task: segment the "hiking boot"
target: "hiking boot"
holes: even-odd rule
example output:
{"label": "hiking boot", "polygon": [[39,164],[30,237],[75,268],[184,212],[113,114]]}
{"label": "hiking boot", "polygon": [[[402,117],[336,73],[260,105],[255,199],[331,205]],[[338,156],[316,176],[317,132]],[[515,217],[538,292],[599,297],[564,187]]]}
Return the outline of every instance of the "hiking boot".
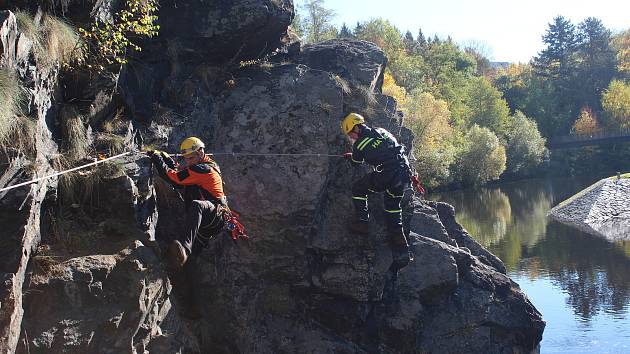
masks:
{"label": "hiking boot", "polygon": [[186,262],[188,257],[187,253],[185,249],[179,241],[175,240],[171,244],[168,251],[168,257],[170,265],[173,269],[177,271],[182,271],[183,267]]}
{"label": "hiking boot", "polygon": [[408,265],[412,258],[410,254],[408,244],[406,238],[401,230],[397,230],[395,231],[391,231],[388,233],[389,241],[391,247],[393,262],[396,268],[400,269]]}
{"label": "hiking boot", "polygon": [[368,234],[369,232],[368,222],[362,221],[357,220],[350,223],[348,228],[351,232],[361,234]]}

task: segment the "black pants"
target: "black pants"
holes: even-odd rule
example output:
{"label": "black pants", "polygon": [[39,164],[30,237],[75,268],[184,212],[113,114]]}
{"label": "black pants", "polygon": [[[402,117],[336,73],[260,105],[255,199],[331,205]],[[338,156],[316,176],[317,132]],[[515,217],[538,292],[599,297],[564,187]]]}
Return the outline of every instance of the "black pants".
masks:
{"label": "black pants", "polygon": [[407,168],[398,168],[379,172],[373,172],[363,177],[354,183],[352,187],[353,198],[353,202],[358,219],[366,222],[369,220],[368,195],[375,193],[384,193],[384,208],[387,226],[389,233],[398,233],[402,234],[402,215],[401,202],[405,190],[409,188],[410,184],[409,172]]}
{"label": "black pants", "polygon": [[181,234],[177,238],[190,255],[193,250],[193,246],[199,238],[205,238],[207,239],[217,234],[223,228],[223,221],[216,205],[209,201],[205,200],[193,200],[187,211],[186,226],[185,232]]}

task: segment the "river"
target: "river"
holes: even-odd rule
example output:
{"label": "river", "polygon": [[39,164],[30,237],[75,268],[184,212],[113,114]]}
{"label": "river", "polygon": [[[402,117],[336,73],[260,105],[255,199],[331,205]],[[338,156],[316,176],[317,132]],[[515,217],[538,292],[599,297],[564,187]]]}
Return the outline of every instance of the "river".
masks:
{"label": "river", "polygon": [[516,281],[541,313],[546,323],[540,353],[630,353],[630,242],[613,243],[578,231],[547,219],[546,214],[549,209],[595,181],[599,178],[527,180],[474,190],[455,191],[431,195],[430,199],[445,201],[455,206],[458,221],[480,243],[500,258],[505,263],[509,276]]}

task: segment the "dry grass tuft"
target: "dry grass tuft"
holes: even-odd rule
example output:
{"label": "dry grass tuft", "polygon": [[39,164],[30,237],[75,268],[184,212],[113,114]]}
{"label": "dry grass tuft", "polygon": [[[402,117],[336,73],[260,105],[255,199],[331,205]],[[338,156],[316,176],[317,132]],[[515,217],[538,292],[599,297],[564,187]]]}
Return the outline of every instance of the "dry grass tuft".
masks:
{"label": "dry grass tuft", "polygon": [[352,92],[351,88],[349,84],[346,80],[341,77],[337,75],[334,76],[334,77],[339,87],[341,88],[344,95],[350,95]]}
{"label": "dry grass tuft", "polygon": [[20,84],[19,80],[15,76],[5,69],[0,69],[0,142],[2,146],[6,146],[8,143],[7,139],[11,132],[15,128],[15,124],[17,117],[21,112],[21,107],[25,99],[24,91]]}
{"label": "dry grass tuft", "polygon": [[119,154],[126,150],[125,141],[124,137],[115,134],[107,133],[98,133],[95,139],[94,145],[95,149],[99,152],[103,152],[111,156]]}
{"label": "dry grass tuft", "polygon": [[87,130],[83,118],[75,107],[71,106],[65,106],[61,112],[61,119],[63,143],[62,147],[69,160],[75,161],[84,158],[88,155],[89,141]]}
{"label": "dry grass tuft", "polygon": [[37,61],[41,66],[50,67],[59,64],[67,66],[79,64],[85,60],[85,45],[76,29],[61,18],[49,15],[45,15],[40,23],[37,23],[32,15],[24,11],[17,11],[16,16],[18,23],[18,29],[33,41],[34,53]]}
{"label": "dry grass tuft", "polygon": [[84,44],[80,36],[75,28],[62,19],[54,16],[46,15],[43,21],[43,33],[44,43],[46,50],[47,57],[66,65],[72,65],[81,63],[85,59]]}

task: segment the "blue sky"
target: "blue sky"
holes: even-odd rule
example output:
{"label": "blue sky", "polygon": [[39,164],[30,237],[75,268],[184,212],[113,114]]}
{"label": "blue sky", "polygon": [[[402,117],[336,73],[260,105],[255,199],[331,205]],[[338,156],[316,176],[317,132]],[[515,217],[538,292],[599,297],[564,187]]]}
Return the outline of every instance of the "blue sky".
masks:
{"label": "blue sky", "polygon": [[[437,35],[444,38],[449,35],[458,43],[466,43],[473,42],[485,49],[490,57],[496,61],[527,62],[543,48],[542,36],[555,16],[561,15],[570,20],[576,25],[587,17],[595,17],[601,20],[606,27],[614,31],[624,30],[630,28],[630,2],[626,0],[534,0],[520,1],[480,0],[474,1],[454,0],[325,0],[325,6],[336,11],[335,23],[339,26],[344,22],[353,29],[357,22],[379,17],[387,19],[403,32],[409,30],[416,36],[420,27],[426,36]],[[295,0],[295,4],[301,4],[305,0]]]}

